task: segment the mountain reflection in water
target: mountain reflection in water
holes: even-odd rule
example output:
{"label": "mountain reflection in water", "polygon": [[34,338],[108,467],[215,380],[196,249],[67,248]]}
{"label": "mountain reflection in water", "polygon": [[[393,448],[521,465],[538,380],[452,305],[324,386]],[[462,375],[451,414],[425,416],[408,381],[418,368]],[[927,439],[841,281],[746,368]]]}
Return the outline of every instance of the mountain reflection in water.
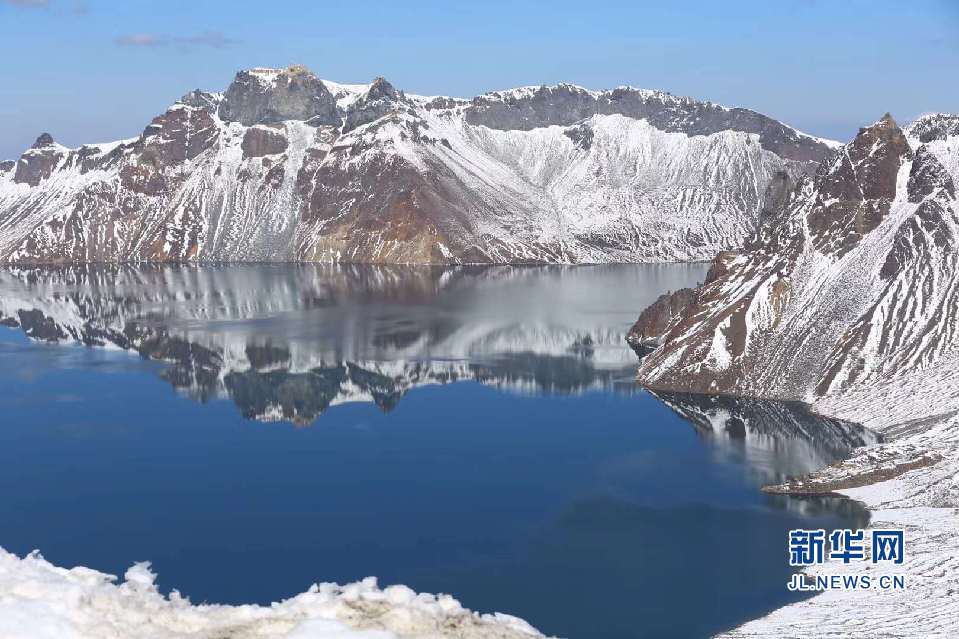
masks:
{"label": "mountain reflection in water", "polygon": [[[608,386],[631,375],[636,359],[622,339],[637,310],[661,291],[694,283],[703,273],[703,267],[469,267],[455,268],[304,265],[207,267],[147,266],[103,266],[0,271],[0,322],[21,328],[31,339],[114,346],[171,364],[162,374],[171,384],[202,400],[224,395],[231,397],[246,417],[310,424],[329,406],[350,401],[371,401],[389,411],[411,387],[469,379],[528,392],[574,393]],[[610,305],[611,290],[618,301]]]}
{"label": "mountain reflection in water", "polygon": [[[176,587],[195,601],[268,603],[300,591],[316,580],[352,581],[371,574],[427,592],[451,592],[473,609],[518,614],[548,634],[599,639],[676,636],[705,637],[801,597],[787,592],[786,533],[791,527],[860,527],[867,519],[854,501],[764,495],[757,487],[831,462],[873,438],[857,425],[815,417],[796,404],[646,392],[633,383],[636,358],[623,339],[639,310],[667,290],[693,285],[706,266],[499,267],[450,269],[352,266],[238,265],[208,267],[128,266],[0,270],[0,349],[0,397],[7,418],[0,432],[0,546],[21,554],[37,548],[57,564],[88,566],[120,574],[134,561],[153,560],[163,589]],[[157,373],[184,397],[167,391]]]}

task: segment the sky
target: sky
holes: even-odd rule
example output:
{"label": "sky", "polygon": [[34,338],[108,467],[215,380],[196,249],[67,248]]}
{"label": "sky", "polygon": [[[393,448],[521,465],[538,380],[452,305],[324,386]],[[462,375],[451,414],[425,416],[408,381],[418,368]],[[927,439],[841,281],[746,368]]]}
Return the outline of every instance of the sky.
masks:
{"label": "sky", "polygon": [[597,89],[627,84],[754,109],[815,135],[844,141],[888,111],[903,124],[930,111],[959,112],[959,0],[861,1],[792,0],[752,2],[630,2],[606,0],[537,2],[488,0],[481,2],[430,1],[170,0],[0,0],[0,159],[17,157],[45,130],[66,146],[134,137],[173,101],[193,88],[225,90],[237,69],[305,64],[323,79],[363,83],[381,75],[409,93],[466,97],[514,86],[569,82]]}

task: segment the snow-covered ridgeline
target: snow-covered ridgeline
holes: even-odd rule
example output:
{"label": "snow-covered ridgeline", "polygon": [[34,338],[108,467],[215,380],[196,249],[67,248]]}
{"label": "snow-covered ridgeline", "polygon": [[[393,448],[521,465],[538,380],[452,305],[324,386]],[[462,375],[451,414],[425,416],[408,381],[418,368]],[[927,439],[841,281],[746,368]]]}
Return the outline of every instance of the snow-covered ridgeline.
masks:
{"label": "snow-covered ridgeline", "polygon": [[188,636],[203,639],[431,639],[445,637],[468,639],[511,639],[543,637],[540,633],[520,619],[504,614],[477,614],[464,608],[449,595],[418,594],[403,585],[379,588],[374,578],[343,586],[320,582],[297,596],[268,606],[194,605],[175,591],[168,597],[161,595],[154,584],[156,576],[145,562],[131,567],[118,585],[114,577],[83,567],[68,569],[52,565],[37,553],[21,558],[0,549],[0,636],[9,639],[52,639],[106,637],[130,639],[181,639]]}
{"label": "snow-covered ridgeline", "polygon": [[566,85],[498,92],[467,100],[406,96],[380,77],[365,86],[323,82],[301,67],[241,71],[225,93],[192,92],[152,122],[136,140],[67,150],[45,135],[17,162],[0,171],[0,260],[27,262],[134,261],[284,261],[418,263],[560,262],[564,263],[705,260],[718,250],[736,247],[752,232],[764,207],[829,151],[831,145],[756,113],[629,87],[599,92]]}

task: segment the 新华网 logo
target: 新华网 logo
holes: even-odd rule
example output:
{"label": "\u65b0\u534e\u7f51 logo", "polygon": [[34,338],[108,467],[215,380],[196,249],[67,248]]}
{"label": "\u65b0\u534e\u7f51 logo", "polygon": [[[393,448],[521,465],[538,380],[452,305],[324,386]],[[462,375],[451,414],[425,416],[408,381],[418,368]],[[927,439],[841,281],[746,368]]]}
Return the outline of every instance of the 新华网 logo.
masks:
{"label": "\u65b0\u534e\u7f51 logo", "polygon": [[[822,529],[794,529],[789,531],[788,548],[790,566],[805,567],[825,563],[827,559],[847,564],[868,561],[872,564],[902,565],[905,558],[905,537],[903,529],[876,529],[869,531],[869,544],[867,544],[867,530],[837,529],[828,534]],[[905,588],[904,575],[872,574],[812,575],[794,574],[786,586],[791,590],[805,590],[810,591],[835,589],[848,590],[867,590],[871,589],[892,590]]]}

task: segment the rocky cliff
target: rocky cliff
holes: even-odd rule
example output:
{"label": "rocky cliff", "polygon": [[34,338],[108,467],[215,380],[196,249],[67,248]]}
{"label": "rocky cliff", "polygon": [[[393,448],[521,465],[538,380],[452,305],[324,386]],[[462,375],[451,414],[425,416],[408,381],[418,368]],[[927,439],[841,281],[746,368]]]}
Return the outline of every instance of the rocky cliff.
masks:
{"label": "rocky cliff", "polygon": [[491,93],[469,100],[408,95],[380,77],[367,85],[344,85],[321,80],[303,67],[241,71],[223,94],[193,90],[156,118],[134,139],[68,149],[45,134],[18,161],[0,164],[0,261],[27,263],[121,261],[301,261],[394,263],[619,262],[708,259],[719,250],[739,247],[784,192],[828,153],[831,145],[752,111],[627,87],[595,92],[574,86],[530,87]]}
{"label": "rocky cliff", "polygon": [[889,115],[860,131],[856,138],[824,160],[813,178],[803,180],[740,253],[720,253],[702,287],[673,294],[645,312],[631,332],[631,344],[657,346],[641,363],[638,377],[649,386],[666,389],[751,395],[810,401],[870,389],[892,387],[894,381],[953,366],[959,361],[959,211],[955,183],[959,175],[959,115],[926,115],[903,131]]}

